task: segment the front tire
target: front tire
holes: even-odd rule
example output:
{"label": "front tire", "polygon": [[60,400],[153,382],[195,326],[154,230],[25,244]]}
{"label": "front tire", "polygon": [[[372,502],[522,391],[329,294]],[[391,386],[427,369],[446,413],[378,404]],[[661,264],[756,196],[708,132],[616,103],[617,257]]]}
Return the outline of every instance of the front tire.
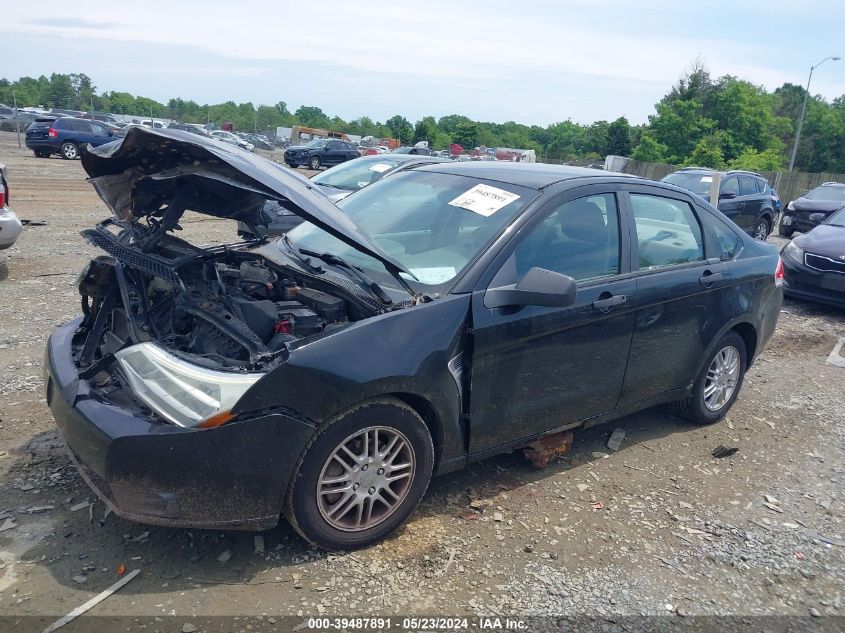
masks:
{"label": "front tire", "polygon": [[760,218],[755,225],[753,232],[753,238],[756,240],[765,242],[766,241],[771,230],[769,220],[766,218]]}
{"label": "front tire", "polygon": [[791,238],[795,230],[794,226],[788,226],[781,223],[778,227],[779,236],[786,238]]}
{"label": "front tire", "polygon": [[311,170],[319,170],[319,169],[321,165],[321,161],[319,157],[317,156],[313,156],[309,161],[309,166]]}
{"label": "front tire", "polygon": [[70,142],[62,143],[61,150],[61,157],[67,160],[72,160],[78,158],[78,148],[75,144]]}
{"label": "front tire", "polygon": [[291,524],[305,539],[318,546],[329,549],[349,549],[362,547],[378,542],[394,531],[409,518],[423,497],[433,471],[434,453],[432,439],[424,422],[416,412],[397,398],[381,398],[359,404],[319,431],[302,455],[285,501],[285,515]]}
{"label": "front tire", "polygon": [[733,405],[741,389],[747,364],[747,354],[744,341],[738,333],[730,331],[720,340],[696,381],[691,395],[685,400],[677,404],[678,413],[697,424],[711,424],[723,418]]}

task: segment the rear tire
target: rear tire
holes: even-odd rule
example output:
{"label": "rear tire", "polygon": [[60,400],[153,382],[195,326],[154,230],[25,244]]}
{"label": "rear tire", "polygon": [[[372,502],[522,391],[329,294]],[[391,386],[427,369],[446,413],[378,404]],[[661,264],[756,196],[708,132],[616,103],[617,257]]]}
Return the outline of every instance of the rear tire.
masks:
{"label": "rear tire", "polygon": [[38,158],[49,158],[49,153],[40,151],[34,151],[34,156]]}
{"label": "rear tire", "polygon": [[74,143],[70,142],[62,143],[61,150],[61,157],[67,160],[72,160],[77,158],[79,154],[78,148]]}
{"label": "rear tire", "polygon": [[[698,424],[711,424],[723,418],[733,405],[741,389],[747,364],[747,353],[744,340],[736,331],[729,331],[719,342],[696,380],[691,396],[675,405],[676,411],[682,416]],[[735,366],[735,372],[730,370]]]}
{"label": "rear tire", "polygon": [[326,549],[347,549],[363,547],[381,540],[393,532],[411,516],[424,495],[433,471],[434,453],[432,439],[424,422],[412,408],[395,398],[380,398],[361,403],[345,413],[319,431],[303,452],[286,496],[284,514],[293,527],[309,542]]}
{"label": "rear tire", "polygon": [[321,165],[321,161],[319,157],[317,156],[313,156],[309,161],[309,165],[310,169],[315,170],[319,170],[319,169]]}
{"label": "rear tire", "polygon": [[782,223],[778,227],[778,232],[779,236],[786,238],[790,238],[793,234],[796,229],[792,226],[787,226]]}
{"label": "rear tire", "polygon": [[764,217],[759,219],[755,225],[752,236],[756,240],[764,242],[766,241],[771,231],[771,226],[770,221]]}

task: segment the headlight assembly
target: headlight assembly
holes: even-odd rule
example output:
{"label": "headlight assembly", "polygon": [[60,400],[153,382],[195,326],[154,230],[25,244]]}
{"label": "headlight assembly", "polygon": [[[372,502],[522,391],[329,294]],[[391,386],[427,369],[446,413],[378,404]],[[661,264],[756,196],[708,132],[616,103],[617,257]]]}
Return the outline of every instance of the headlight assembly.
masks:
{"label": "headlight assembly", "polygon": [[794,211],[794,202],[792,201],[790,201],[787,206],[787,210]]}
{"label": "headlight assembly", "polygon": [[804,250],[797,246],[793,240],[788,243],[785,250],[786,254],[790,256],[794,260],[802,264],[804,260]]}
{"label": "headlight assembly", "polygon": [[[238,373],[209,370],[182,360],[168,353],[153,343],[147,342],[134,345],[118,351],[115,355],[135,395],[157,413],[173,423],[183,427],[214,426],[232,417],[224,416],[246,391],[265,374],[261,373]],[[213,417],[216,421],[211,424],[203,424]]]}

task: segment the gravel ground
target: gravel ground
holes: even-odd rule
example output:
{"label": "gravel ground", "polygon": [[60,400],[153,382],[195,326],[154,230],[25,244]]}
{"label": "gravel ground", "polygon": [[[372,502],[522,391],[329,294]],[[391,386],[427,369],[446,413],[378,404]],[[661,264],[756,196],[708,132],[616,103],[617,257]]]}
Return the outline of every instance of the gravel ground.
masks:
{"label": "gravel ground", "polygon": [[[95,252],[78,234],[107,214],[77,162],[38,159],[16,146],[14,134],[0,132],[0,159],[8,165],[12,206],[22,219],[47,221],[46,226],[28,226],[15,248],[0,253],[0,538],[0,616],[11,622],[46,624],[118,581],[118,566],[142,571],[132,582],[90,612],[100,617],[75,630],[212,630],[216,624],[208,616],[240,616],[227,622],[225,630],[266,630],[306,621],[307,616],[437,615],[492,616],[563,616],[582,619],[604,631],[623,630],[624,616],[663,616],[661,623],[693,615],[792,616],[799,629],[822,623],[844,627],[843,449],[845,370],[824,362],[839,337],[845,335],[845,313],[787,300],[777,331],[766,352],[748,374],[742,394],[726,420],[711,427],[696,427],[658,408],[576,434],[572,451],[545,469],[536,471],[519,453],[493,458],[433,482],[419,511],[399,533],[382,544],[354,553],[329,553],[308,547],[285,523],[263,534],[169,529],[138,525],[107,514],[69,463],[40,390],[43,347],[51,329],[79,313],[79,298],[73,286],[78,271]],[[235,239],[233,224],[194,215],[185,219],[185,234],[204,244]],[[618,453],[606,449],[608,434],[618,426],[628,433]],[[733,456],[717,460],[709,454],[719,443],[740,449]]]}

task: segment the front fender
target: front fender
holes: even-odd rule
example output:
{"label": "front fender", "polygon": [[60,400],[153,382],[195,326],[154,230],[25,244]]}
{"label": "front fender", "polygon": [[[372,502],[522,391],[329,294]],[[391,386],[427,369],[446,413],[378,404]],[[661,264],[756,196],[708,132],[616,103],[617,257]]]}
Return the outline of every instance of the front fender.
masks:
{"label": "front fender", "polygon": [[319,427],[363,400],[388,394],[409,395],[426,401],[434,414],[435,432],[441,439],[441,464],[447,467],[465,458],[465,444],[461,421],[461,398],[457,385],[448,368],[448,362],[463,350],[469,306],[469,295],[450,295],[432,302],[398,310],[360,321],[344,329],[292,348],[287,360],[254,385],[237,403],[232,412],[244,413],[282,407],[291,409]]}

